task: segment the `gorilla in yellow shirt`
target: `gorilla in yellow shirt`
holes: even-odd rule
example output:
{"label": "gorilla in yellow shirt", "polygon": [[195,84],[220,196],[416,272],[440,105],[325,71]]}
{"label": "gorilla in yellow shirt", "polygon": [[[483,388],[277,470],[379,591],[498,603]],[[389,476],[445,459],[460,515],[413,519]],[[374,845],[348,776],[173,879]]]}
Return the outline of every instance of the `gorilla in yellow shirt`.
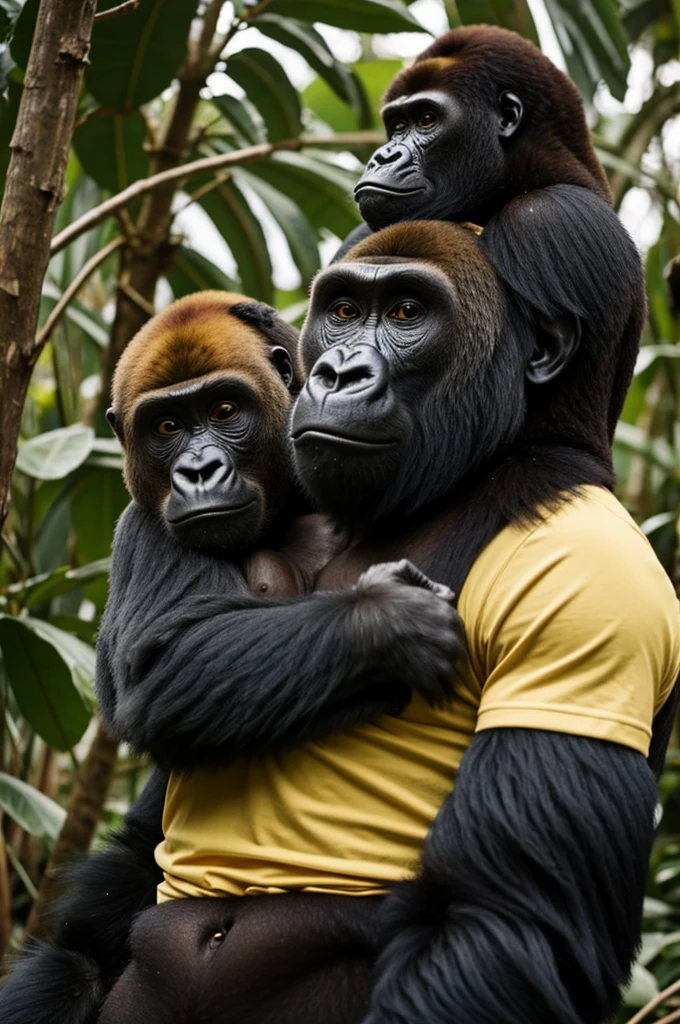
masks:
{"label": "gorilla in yellow shirt", "polygon": [[[379,231],[317,280],[301,344],[309,382],[294,410],[292,427],[299,477],[321,508],[355,530],[353,543],[319,575],[318,589],[344,589],[369,565],[406,554],[435,579],[460,591],[459,606],[468,632],[469,664],[448,704],[432,707],[415,696],[403,712],[320,738],[308,716],[258,750],[221,750],[222,768],[215,770],[215,751],[195,746],[203,698],[225,682],[264,686],[257,673],[249,680],[219,638],[229,612],[208,594],[167,611],[168,594],[150,594],[149,620],[138,624],[147,655],[135,684],[160,696],[144,708],[143,729],[174,774],[170,783],[159,855],[161,906],[146,910],[132,930],[132,959],[104,1005],[101,1024],[187,1024],[200,1020],[210,1024],[439,1024],[502,1021],[506,1024],[600,1024],[614,1013],[635,952],[656,798],[654,772],[665,750],[680,661],[680,616],[672,589],[645,539],[612,495],[611,438],[634,363],[644,305],[638,256],[611,209],[575,187],[558,186],[516,199],[477,236],[457,225],[421,223]],[[269,651],[262,678],[290,686],[290,661]],[[84,914],[74,948],[86,958]],[[210,701],[210,733],[219,732],[219,708]],[[299,605],[300,629],[314,596]]]}

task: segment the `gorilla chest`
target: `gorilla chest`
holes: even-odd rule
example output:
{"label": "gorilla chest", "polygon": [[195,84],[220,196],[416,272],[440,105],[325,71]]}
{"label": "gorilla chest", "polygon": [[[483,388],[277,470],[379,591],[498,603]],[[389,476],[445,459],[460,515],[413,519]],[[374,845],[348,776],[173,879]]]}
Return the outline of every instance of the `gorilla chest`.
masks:
{"label": "gorilla chest", "polygon": [[368,534],[354,539],[345,550],[329,561],[316,578],[315,590],[341,590],[356,583],[358,577],[372,565],[406,558],[422,569],[428,559],[451,531],[457,514],[456,509],[448,508],[411,524],[405,528],[402,524],[396,529],[384,529],[379,525]]}

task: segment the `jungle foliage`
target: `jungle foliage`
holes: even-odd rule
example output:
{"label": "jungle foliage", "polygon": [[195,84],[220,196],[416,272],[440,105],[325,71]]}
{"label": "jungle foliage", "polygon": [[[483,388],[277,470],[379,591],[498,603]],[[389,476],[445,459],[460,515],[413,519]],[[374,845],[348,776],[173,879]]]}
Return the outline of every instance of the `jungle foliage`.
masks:
{"label": "jungle foliage", "polygon": [[[23,412],[19,451],[0,551],[0,952],[39,930],[34,910],[53,892],[43,881],[46,863],[87,847],[94,831],[106,832],[137,793],[146,767],[97,731],[92,686],[95,635],[106,596],[112,530],[128,499],[122,483],[120,450],[102,418],[114,360],[155,306],[202,288],[231,288],[274,304],[294,323],[304,316],[307,288],[333,238],[342,239],[360,219],[350,194],[360,167],[381,136],[379,97],[402,63],[396,55],[402,34],[421,32],[415,52],[428,44],[420,19],[424,6],[439,6],[441,27],[478,22],[498,23],[539,41],[527,0],[259,0],[140,0],[119,7],[119,0],[100,0],[67,166],[66,197],[58,212],[51,263],[43,286],[39,336],[42,347]],[[640,360],[615,441],[620,496],[640,523],[669,573],[677,578],[677,516],[680,481],[680,217],[678,192],[680,121],[680,6],[669,0],[547,0],[544,4],[565,64],[586,101],[600,157],[608,171],[618,209],[643,209],[654,236],[645,254],[650,316]],[[650,877],[643,946],[623,1020],[680,977],[680,750],[672,748],[660,789],[664,809]],[[0,187],[2,191],[40,0],[0,0]],[[350,30],[356,60],[340,61],[330,29]],[[645,73],[637,104],[626,95],[632,56]],[[289,252],[289,290],[276,289],[278,253]],[[673,993],[659,1009],[647,1008],[645,1019],[656,1020],[680,1005]],[[301,89],[288,61],[292,51],[307,83]],[[146,188],[149,176],[176,172],[157,189]],[[215,235],[226,242],[227,256],[215,256]],[[110,775],[115,781],[104,805]]]}

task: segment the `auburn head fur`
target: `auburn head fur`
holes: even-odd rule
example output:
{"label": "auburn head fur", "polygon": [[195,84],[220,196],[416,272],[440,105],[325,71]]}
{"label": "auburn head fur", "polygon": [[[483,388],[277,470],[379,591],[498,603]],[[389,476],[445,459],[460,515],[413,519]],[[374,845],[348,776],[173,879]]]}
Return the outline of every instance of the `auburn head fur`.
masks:
{"label": "auburn head fur", "polygon": [[454,29],[433,42],[417,59],[415,63],[397,76],[385,93],[384,102],[427,90],[442,90],[468,103],[493,107],[504,90],[517,93],[524,105],[523,123],[508,147],[508,175],[518,186],[516,193],[559,183],[575,184],[588,188],[609,202],[611,194],[605,174],[594,152],[580,95],[576,85],[530,42],[513,32],[493,26],[477,25]]}

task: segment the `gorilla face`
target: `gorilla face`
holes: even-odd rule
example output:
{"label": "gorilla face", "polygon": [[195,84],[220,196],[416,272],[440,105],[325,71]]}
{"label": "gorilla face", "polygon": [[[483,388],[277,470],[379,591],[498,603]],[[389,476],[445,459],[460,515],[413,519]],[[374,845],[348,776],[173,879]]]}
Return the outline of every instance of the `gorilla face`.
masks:
{"label": "gorilla face", "polygon": [[499,98],[497,108],[491,109],[480,101],[466,106],[456,97],[442,90],[428,90],[398,97],[384,107],[382,114],[389,141],[374,153],[355,189],[355,196],[363,219],[374,230],[405,220],[434,219],[474,219],[475,209],[502,185],[506,169],[502,139],[513,133],[521,118],[521,102],[506,92]]}
{"label": "gorilla face", "polygon": [[134,448],[137,460],[145,466],[147,488],[155,493],[154,505],[170,531],[180,543],[193,548],[224,553],[247,549],[266,527],[276,506],[267,499],[273,462],[280,478],[288,482],[289,464],[282,441],[276,443],[267,436],[261,397],[250,382],[235,375],[214,375],[148,395],[139,402],[134,413]]}
{"label": "gorilla face", "polygon": [[[373,522],[394,511],[407,514],[450,489],[464,474],[515,428],[523,409],[522,372],[515,345],[497,346],[504,313],[503,299],[494,278],[477,281],[478,295],[462,297],[459,290],[472,268],[464,266],[457,282],[431,262],[379,258],[337,264],[321,274],[314,285],[308,318],[301,339],[301,356],[309,377],[294,407],[291,429],[298,476],[309,495],[338,521]],[[511,402],[499,398],[499,372],[516,385]],[[452,225],[452,240],[471,233]],[[484,309],[485,299],[495,307]]]}

